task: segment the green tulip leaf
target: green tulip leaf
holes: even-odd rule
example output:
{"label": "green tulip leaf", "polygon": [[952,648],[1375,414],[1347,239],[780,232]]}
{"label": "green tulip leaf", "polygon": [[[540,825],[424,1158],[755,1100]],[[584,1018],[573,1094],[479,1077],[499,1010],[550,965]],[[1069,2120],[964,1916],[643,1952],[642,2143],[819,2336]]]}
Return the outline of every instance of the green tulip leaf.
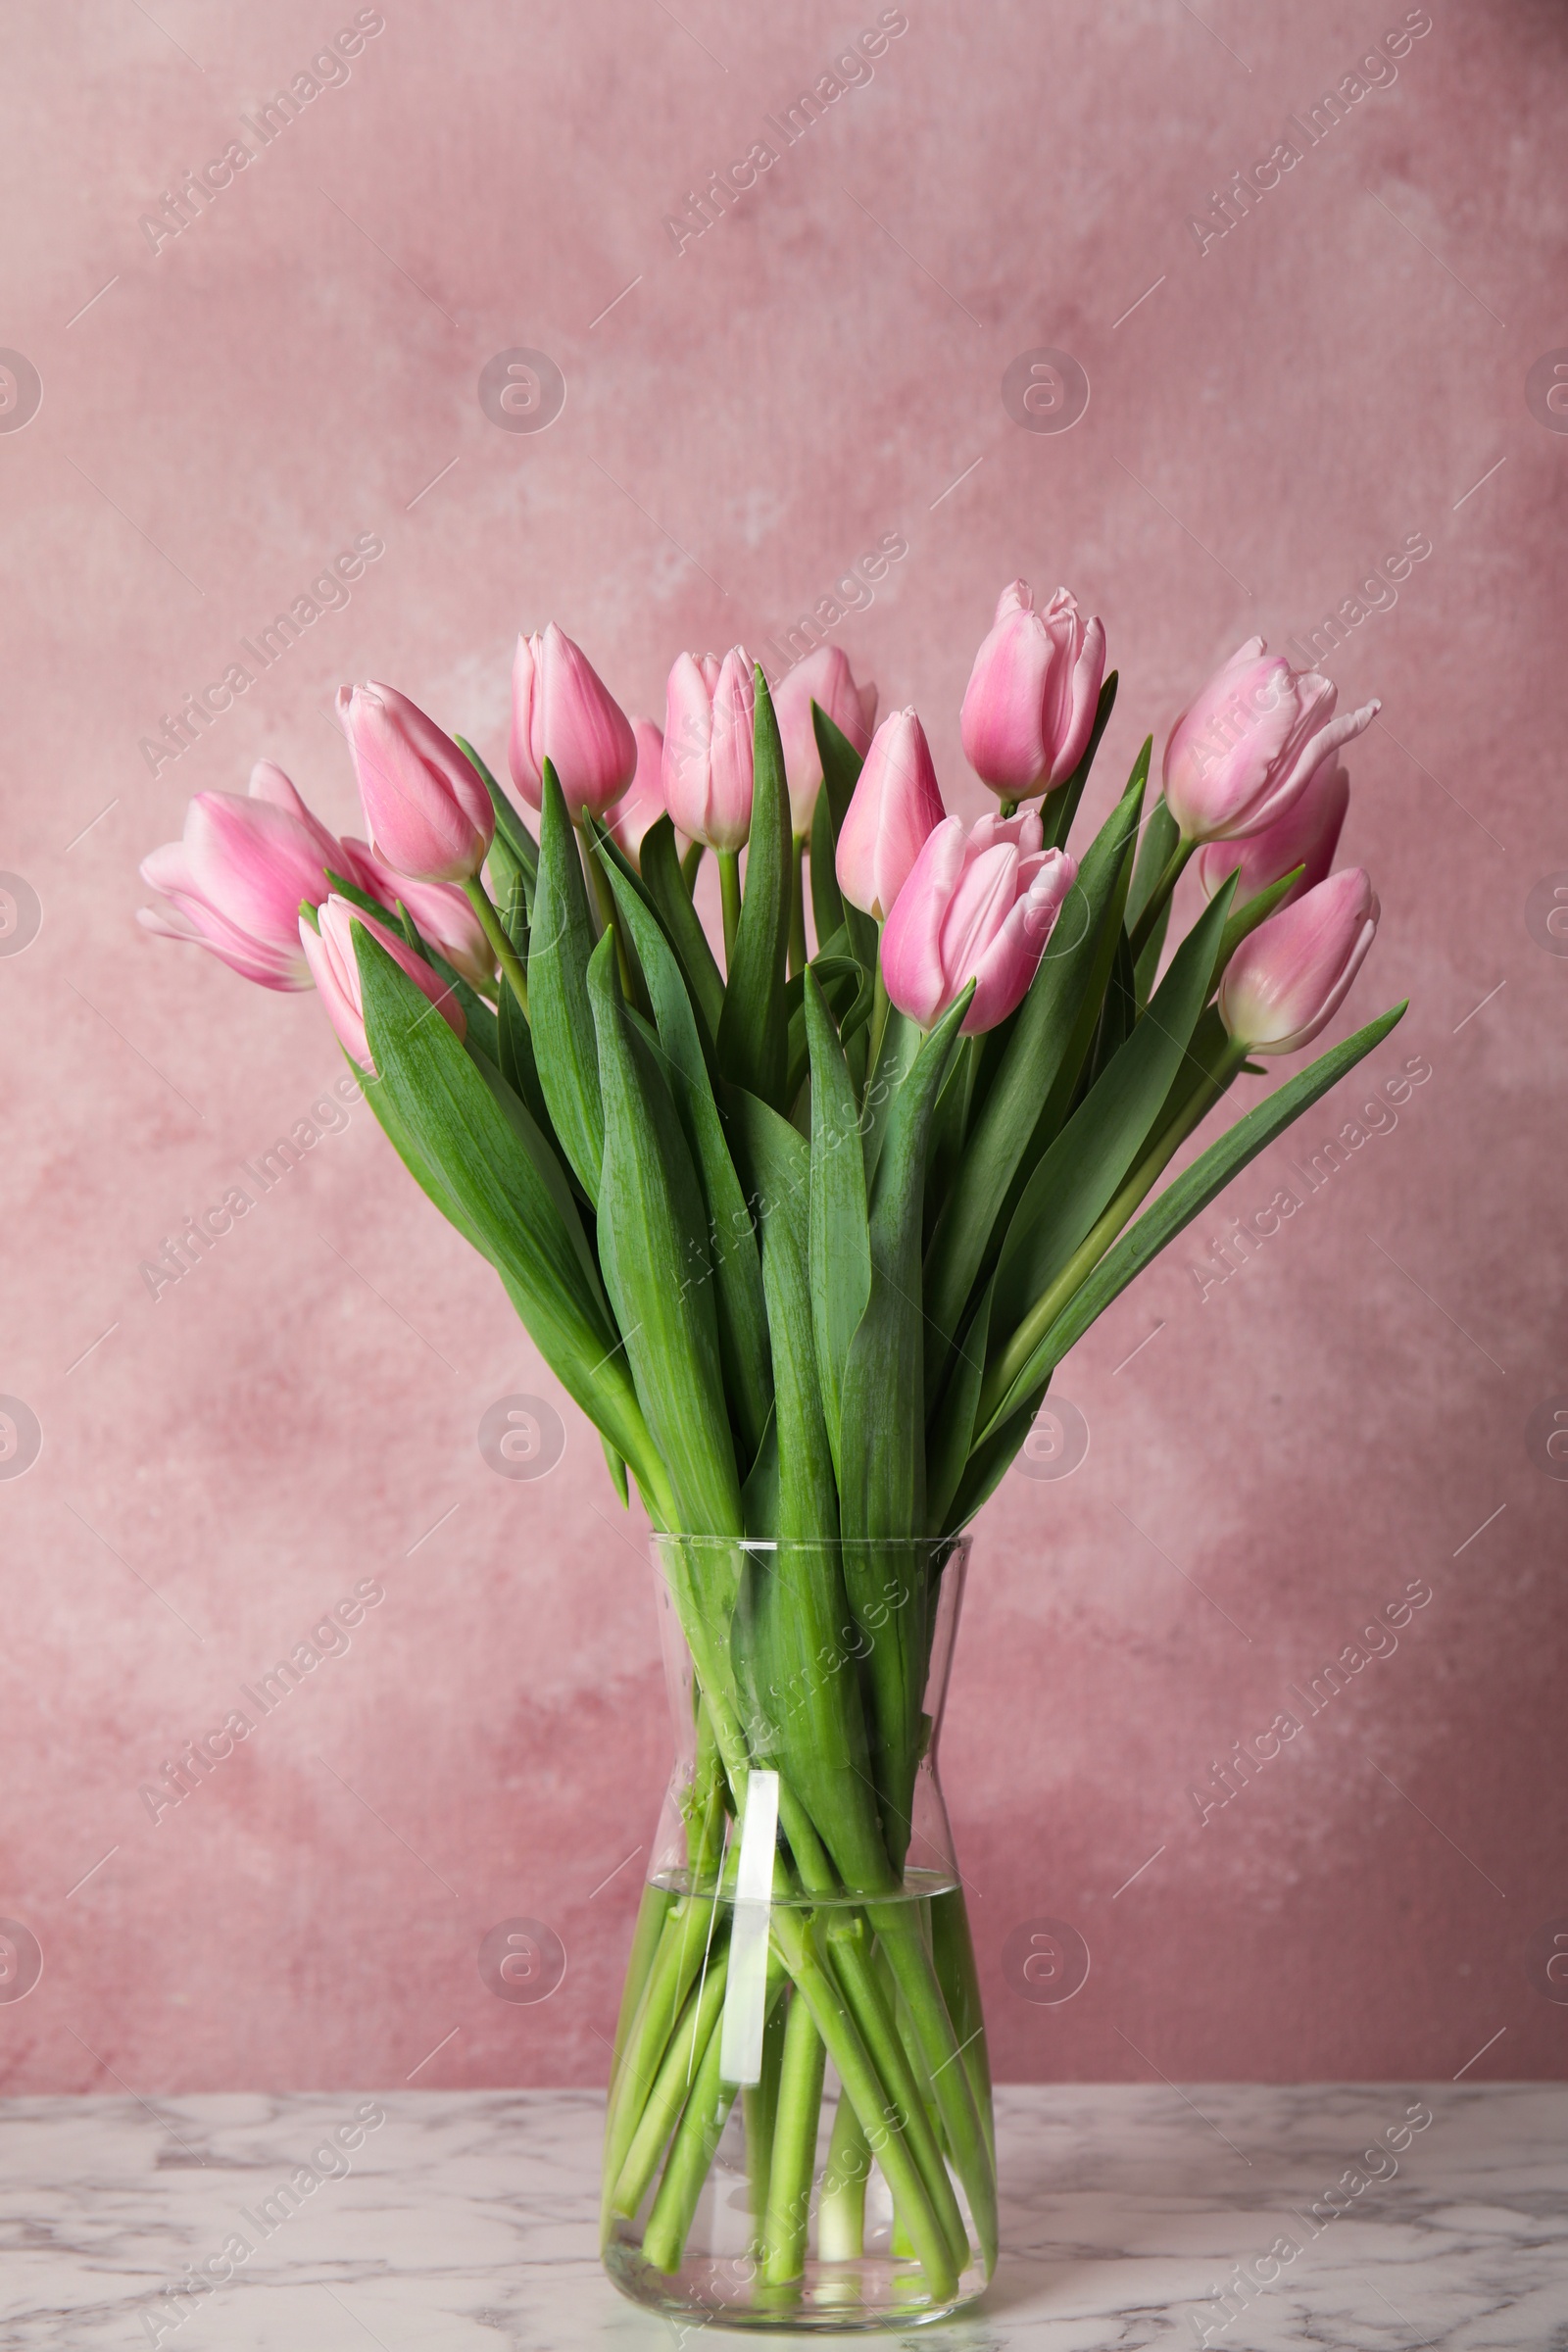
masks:
{"label": "green tulip leaf", "polygon": [[604,1143],[604,1123],[594,1017],[588,998],[587,972],[596,938],[576,839],[553,766],[546,761],[543,784],[539,863],[527,973],[530,1021],[539,1079],[561,1146],[591,1203],[597,1206]]}

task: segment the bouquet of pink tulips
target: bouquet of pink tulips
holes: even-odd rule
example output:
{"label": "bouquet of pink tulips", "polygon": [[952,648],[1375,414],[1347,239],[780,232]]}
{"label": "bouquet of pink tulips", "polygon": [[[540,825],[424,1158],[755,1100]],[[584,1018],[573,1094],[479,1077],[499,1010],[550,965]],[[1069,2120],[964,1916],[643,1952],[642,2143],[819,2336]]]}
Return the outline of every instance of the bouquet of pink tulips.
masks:
{"label": "bouquet of pink tulips", "polygon": [[[901,1907],[928,1720],[921,1706],[942,1565],[1019,1449],[1061,1358],[1108,1304],[1239,1170],[1389,1032],[1400,1005],[1288,1079],[1149,1197],[1240,1071],[1308,1045],[1338,1008],[1372,942],[1379,906],[1363,871],[1329,873],[1349,789],[1339,754],[1378,708],[1336,716],[1334,686],[1249,642],[1203,688],[1168,738],[1161,795],[1145,808],[1152,742],[1087,848],[1067,846],[1116,691],[1102,628],[1062,590],[1039,612],[1022,581],[1004,592],[961,708],[964,751],[1000,806],[970,826],[949,813],[913,709],[873,723],[876,697],[824,646],[771,688],[742,651],[675,662],[664,727],[625,717],[580,650],[554,625],[516,647],[507,792],[474,749],[384,685],[339,695],[368,838],[331,837],[276,766],[258,765],[247,797],[204,793],[142,871],[174,911],[143,919],[274,989],[316,988],[388,1138],[424,1193],[495,1269],[555,1376],[595,1424],[623,1500],[632,1479],[656,1532],[693,1667],[683,1865],[645,1901],[623,2010],[607,2154],[606,2222],[654,2273],[675,2275],[729,2103],[713,1981],[742,1971],[737,1856],[753,1780],[768,1779],[770,1924],[758,1993],[766,2055],[743,2084],[760,2189],[753,2253],[775,2289],[802,2275],[825,2055],[844,2088],[819,2201],[822,2244],[855,2256],[871,2151],[886,2178],[901,2245],[940,2308],[997,2243],[989,2085],[968,1931]],[[1167,957],[1173,889],[1194,852],[1204,906]],[[693,898],[704,854],[716,857],[723,937],[710,940]],[[764,1586],[753,1571],[759,1546],[790,1565]]]}

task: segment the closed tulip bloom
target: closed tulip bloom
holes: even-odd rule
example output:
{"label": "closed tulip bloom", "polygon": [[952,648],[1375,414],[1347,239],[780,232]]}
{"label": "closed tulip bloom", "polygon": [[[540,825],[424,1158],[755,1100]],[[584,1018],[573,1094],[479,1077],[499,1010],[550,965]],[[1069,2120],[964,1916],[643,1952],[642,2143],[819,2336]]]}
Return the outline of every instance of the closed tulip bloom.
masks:
{"label": "closed tulip bloom", "polygon": [[1314,1039],[1341,1004],[1371,946],[1379,918],[1380,906],[1365,871],[1351,867],[1328,878],[1292,906],[1280,908],[1241,943],[1228,965],[1218,998],[1218,1008],[1229,1034],[1251,1054],[1272,1054],[1292,1053]]}
{"label": "closed tulip bloom", "polygon": [[755,697],[753,663],[743,648],[736,646],[723,657],[679,655],[669,674],[662,770],[665,808],[679,831],[718,852],[737,853],[748,839],[752,809]]}
{"label": "closed tulip bloom", "polygon": [[1319,764],[1291,808],[1272,825],[1244,839],[1206,844],[1197,856],[1196,870],[1205,897],[1211,899],[1233,871],[1238,877],[1236,900],[1238,906],[1299,865],[1305,869],[1281,905],[1293,904],[1326,878],[1332,865],[1348,804],[1350,780],[1343,763],[1332,751]]}
{"label": "closed tulip bloom", "polygon": [[370,840],[378,856],[398,873],[428,880],[462,882],[479,872],[494,834],[494,810],[483,782],[456,744],[412,701],[387,685],[340,688],[336,707],[350,747]]}
{"label": "closed tulip bloom", "polygon": [[882,968],[890,1002],[928,1031],[973,979],[978,984],[961,1031],[972,1036],[993,1029],[1018,1005],[1031,984],[1063,901],[1077,878],[1076,862],[1062,851],[1044,849],[1041,815],[1032,810],[1008,820],[987,813],[965,834],[959,817],[948,817],[929,835],[887,920],[882,941]]}
{"label": "closed tulip bloom", "polygon": [[518,637],[513,671],[513,701],[509,755],[513,780],[524,800],[536,810],[541,805],[544,762],[549,760],[556,771],[572,822],[579,822],[584,809],[599,817],[620,797],[634,776],[638,752],[630,723],[577,644],[551,621],[543,632]]}
{"label": "closed tulip bloom", "polygon": [[340,1044],[361,1068],[373,1077],[376,1073],[365,1031],[361,982],[353,933],[357,924],[371,933],[440,1012],[460,1039],[465,1035],[465,1015],[450,985],[441,979],[401,937],[334,893],[318,909],[318,932],[301,915],[298,919],[298,934],[304,955]]}
{"label": "closed tulip bloom", "polygon": [[632,783],[606,819],[613,839],[632,863],[640,867],[641,845],[646,832],[665,814],[662,779],[663,734],[652,719],[639,716],[630,721],[637,748],[637,765]]}
{"label": "closed tulip bloom", "polygon": [[341,846],[352,858],[352,865],[337,868],[394,914],[400,901],[407,907],[424,940],[474,987],[483,989],[493,984],[497,960],[471,904],[458,885],[423,881],[397,873],[367,844],[349,836]]}
{"label": "closed tulip bloom", "polygon": [[1267,829],[1285,815],[1328,757],[1365,729],[1382,706],[1375,700],[1354,712],[1335,715],[1337,687],[1316,671],[1295,672],[1283,657],[1267,658],[1263,638],[1254,636],[1212,676],[1171,732],[1164,758],[1164,796],[1184,841],[1200,843],[1245,838]]}
{"label": "closed tulip bloom", "polygon": [[876,685],[857,686],[848,659],[839,647],[821,644],[786,673],[772,699],[782,741],[791,807],[792,831],[797,841],[808,837],[816,801],[822,782],[822,768],[812,716],[813,701],[864,759],[871,739],[878,696]]}
{"label": "closed tulip bloom", "polygon": [[1029,583],[1017,579],[1002,593],[991,631],[977,653],[961,710],[960,726],[965,753],[979,777],[1003,797],[1017,800],[1054,789],[1072,776],[1088,745],[1104,671],[1105,636],[1100,617],[1085,622],[1070,592],[1059,587],[1044,613],[1035,611]]}
{"label": "closed tulip bloom", "polygon": [[881,920],[890,912],[928,838],[946,813],[925,733],[912,707],[889,715],[873,736],[838,838],[835,869],[842,895],[849,903]]}
{"label": "closed tulip bloom", "polygon": [[141,878],[171,903],[167,907],[140,910],[138,920],[153,935],[203,945],[245,978],[278,991],[297,991],[313,984],[298,937],[301,900],[317,905],[328,895],[327,869],[344,872],[351,863],[343,846],[312,813],[281,769],[261,761],[252,773],[250,794],[198,793],[188,805],[181,840],[156,849],[141,862]]}

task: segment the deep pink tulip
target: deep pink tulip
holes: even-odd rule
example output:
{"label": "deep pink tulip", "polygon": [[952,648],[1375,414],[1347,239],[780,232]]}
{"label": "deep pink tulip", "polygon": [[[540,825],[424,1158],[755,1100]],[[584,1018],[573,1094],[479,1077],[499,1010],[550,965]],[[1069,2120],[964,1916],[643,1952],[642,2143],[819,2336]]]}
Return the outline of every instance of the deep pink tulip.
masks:
{"label": "deep pink tulip", "polygon": [[1106,637],[1100,617],[1085,622],[1070,592],[1059,587],[1044,613],[1034,611],[1030,585],[1018,579],[1002,592],[992,629],[978,650],[962,705],[960,726],[965,753],[980,778],[1005,799],[1019,800],[1063,784],[1078,766],[1093,727],[1104,668]]}
{"label": "deep pink tulip", "polygon": [[537,810],[541,804],[544,760],[554,765],[572,823],[579,822],[584,808],[599,817],[619,798],[634,777],[638,752],[630,723],[579,647],[552,621],[543,632],[519,637],[514,662],[509,758],[513,780],[524,800]]}
{"label": "deep pink tulip", "polygon": [[1295,1052],[1317,1035],[1341,1004],[1372,944],[1380,914],[1379,904],[1364,870],[1352,867],[1331,876],[1296,903],[1277,911],[1240,944],[1227,968],[1217,1001],[1220,1014],[1230,1035],[1252,1054],[1273,1054]]}
{"label": "deep pink tulip", "polygon": [[662,782],[663,733],[652,719],[640,716],[631,720],[637,751],[637,767],[632,783],[606,819],[613,839],[632,863],[640,867],[641,845],[646,832],[666,813]]}
{"label": "deep pink tulip", "polygon": [[361,1068],[372,1076],[376,1073],[365,1031],[361,980],[352,931],[359,924],[374,936],[439,1011],[460,1039],[465,1035],[465,1015],[450,985],[441,979],[398,934],[334,893],[318,909],[318,934],[302,914],[298,919],[298,938],[339,1042]]}
{"label": "deep pink tulip", "polygon": [[961,1031],[972,1036],[993,1029],[1017,1006],[1030,985],[1062,904],[1077,878],[1076,861],[1060,850],[1044,850],[1041,815],[1033,809],[1006,820],[988,812],[965,834],[959,817],[948,817],[930,833],[887,920],[882,941],[882,968],[890,1002],[928,1031],[973,978],[978,984]]}
{"label": "deep pink tulip", "polygon": [[1254,636],[1210,678],[1173,729],[1165,751],[1163,773],[1165,800],[1185,841],[1201,843],[1247,837],[1265,830],[1285,815],[1323,761],[1367,727],[1382,706],[1376,699],[1356,711],[1334,716],[1338,689],[1329,679],[1313,671],[1295,672],[1283,657],[1266,658],[1264,639]]}
{"label": "deep pink tulip", "polygon": [[870,743],[878,697],[876,685],[857,686],[848,659],[839,647],[820,645],[785,674],[772,698],[782,742],[791,805],[792,831],[797,841],[808,837],[816,800],[822,781],[822,768],[810,708],[814,701],[863,758]]}
{"label": "deep pink tulip", "polygon": [[264,760],[253,769],[249,795],[201,792],[188,805],[181,840],[156,849],[141,862],[141,878],[172,903],[169,907],[139,910],[138,921],[154,935],[204,945],[248,980],[281,991],[308,989],[312,979],[298,943],[301,900],[317,905],[328,895],[327,868],[354,878],[344,847],[312,813],[282,770]]}
{"label": "deep pink tulip", "polygon": [[946,813],[925,733],[912,707],[890,714],[873,736],[838,838],[835,871],[842,895],[852,905],[881,920],[890,912],[927,839]]}
{"label": "deep pink tulip", "polygon": [[350,748],[370,839],[379,857],[398,873],[427,880],[461,882],[479,872],[494,833],[494,810],[483,782],[456,744],[413,702],[393,688],[374,682],[338,691],[337,709]]}
{"label": "deep pink tulip", "polygon": [[1348,804],[1350,780],[1343,763],[1332,751],[1319,764],[1286,814],[1261,832],[1237,840],[1206,844],[1196,857],[1195,869],[1205,897],[1211,899],[1233,871],[1239,876],[1235,903],[1240,906],[1300,864],[1305,870],[1281,905],[1293,904],[1326,878],[1332,865]]}
{"label": "deep pink tulip", "polygon": [[678,830],[717,851],[739,852],[748,838],[752,811],[755,705],[754,664],[739,645],[722,657],[679,655],[669,674],[662,759],[663,799]]}
{"label": "deep pink tulip", "polygon": [[352,855],[353,865],[337,868],[394,915],[399,902],[407,906],[424,940],[473,986],[482,989],[492,985],[497,960],[471,904],[458,885],[424,881],[399,874],[363,842],[349,836],[341,846]]}

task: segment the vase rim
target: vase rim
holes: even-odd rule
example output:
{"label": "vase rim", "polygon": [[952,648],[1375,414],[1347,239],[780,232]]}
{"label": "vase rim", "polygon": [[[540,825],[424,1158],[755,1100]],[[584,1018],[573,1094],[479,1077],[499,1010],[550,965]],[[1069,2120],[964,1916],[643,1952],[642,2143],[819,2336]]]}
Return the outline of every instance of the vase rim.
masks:
{"label": "vase rim", "polygon": [[953,1536],[869,1537],[865,1538],[812,1537],[733,1537],[652,1530],[649,1541],[657,1547],[670,1544],[753,1553],[809,1549],[887,1552],[893,1550],[945,1551],[951,1555],[968,1555],[974,1539],[968,1531]]}

